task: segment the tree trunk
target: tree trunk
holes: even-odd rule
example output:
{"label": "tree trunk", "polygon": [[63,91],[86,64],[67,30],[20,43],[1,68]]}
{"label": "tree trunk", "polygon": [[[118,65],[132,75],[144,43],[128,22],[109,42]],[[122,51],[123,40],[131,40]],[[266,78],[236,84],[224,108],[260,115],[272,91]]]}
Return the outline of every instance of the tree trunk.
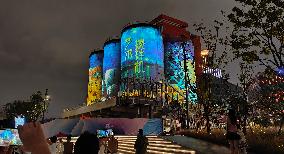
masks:
{"label": "tree trunk", "polygon": [[207,133],[210,133],[211,131],[210,124],[209,119],[210,121],[208,114],[206,117],[206,121]]}
{"label": "tree trunk", "polygon": [[209,112],[209,106],[207,105],[204,106],[204,111],[206,122],[207,133],[210,133],[211,129],[210,130],[210,125]]}
{"label": "tree trunk", "polygon": [[280,129],[279,127],[278,135],[282,134],[281,133],[282,127],[284,123],[284,116],[282,116],[280,124]]}
{"label": "tree trunk", "polygon": [[245,115],[243,121],[243,132],[245,136],[247,132],[246,127],[247,123],[246,125],[247,117],[247,115]]}
{"label": "tree trunk", "polygon": [[[248,101],[245,101],[244,108],[244,114],[243,123],[242,128],[243,126],[243,132],[245,136],[247,133],[247,128],[246,130],[247,122],[248,108]],[[245,95],[246,97],[244,98],[247,98],[247,95]]]}

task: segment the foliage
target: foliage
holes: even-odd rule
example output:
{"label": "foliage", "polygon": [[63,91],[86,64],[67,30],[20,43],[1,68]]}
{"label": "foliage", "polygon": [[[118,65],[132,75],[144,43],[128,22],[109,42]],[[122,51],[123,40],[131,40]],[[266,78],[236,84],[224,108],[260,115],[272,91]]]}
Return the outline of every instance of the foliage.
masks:
{"label": "foliage", "polygon": [[[228,63],[230,59],[229,59],[228,55],[225,51],[231,50],[230,49],[230,37],[227,35],[229,31],[229,27],[224,25],[225,21],[224,19],[220,21],[216,20],[214,20],[213,26],[209,27],[205,27],[204,23],[194,24],[195,30],[199,33],[204,45],[209,52],[208,58],[206,66],[211,68],[213,69],[217,68],[224,69],[224,68]],[[222,10],[222,14],[224,17],[224,13]],[[226,73],[222,69],[222,73]],[[220,34],[221,33],[224,35],[220,36]],[[228,74],[227,76],[224,78],[228,78]],[[217,53],[222,53],[220,54]]]}
{"label": "foliage", "polygon": [[17,116],[21,115],[25,116],[25,117],[28,122],[31,121],[35,121],[39,120],[42,116],[43,111],[45,111],[47,107],[48,106],[44,106],[44,100],[41,92],[39,91],[36,93],[31,95],[29,100],[25,101],[19,100],[17,100],[11,103],[7,103],[4,107],[5,112],[8,119],[12,119]]}
{"label": "foliage", "polygon": [[259,73],[256,80],[256,86],[251,89],[251,91],[255,91],[254,93],[254,97],[251,97],[251,100],[255,102],[255,114],[254,121],[264,126],[275,125],[277,125],[276,124],[280,126],[279,133],[280,133],[282,125],[283,125],[284,113],[283,114],[284,108],[284,77],[279,76],[276,72],[269,69],[266,69],[266,71],[262,73]]}
{"label": "foliage", "polygon": [[[284,137],[283,135],[279,136],[277,134],[277,129],[274,127],[267,128],[253,127],[247,132],[246,139],[248,146],[247,152],[248,151],[254,153],[270,153],[277,154],[284,153]],[[225,130],[223,129],[213,129],[210,134],[206,133],[207,132],[203,130],[199,131],[190,131],[182,132],[181,135],[184,135],[204,140],[212,143],[221,145],[225,146],[229,146],[228,142],[225,137]]]}
{"label": "foliage", "polygon": [[254,132],[249,131],[246,137],[249,146],[249,150],[254,152],[257,153],[271,153],[275,154],[279,153],[283,153],[284,151],[283,142],[284,144],[284,136],[278,136],[277,134],[277,130],[275,127],[263,128],[258,127],[251,130]]}
{"label": "foliage", "polygon": [[252,105],[250,101],[249,103],[248,96],[248,91],[250,86],[253,82],[253,75],[254,73],[253,66],[248,63],[249,62],[243,61],[239,63],[240,69],[240,73],[238,77],[239,80],[243,91],[241,95],[242,96],[239,96],[238,106],[240,117],[242,118],[241,123],[241,125],[243,129],[243,133],[246,134],[247,119],[248,119],[249,114],[249,110],[253,109],[252,108]]}
{"label": "foliage", "polygon": [[237,6],[233,8],[231,13],[228,16],[229,21],[234,25],[234,29],[231,35],[231,43],[235,57],[236,58],[240,58],[244,61],[251,64],[257,61],[269,68],[279,68],[284,66],[284,50],[283,52],[284,44],[284,0],[234,0],[241,4],[241,6]]}
{"label": "foliage", "polygon": [[[206,56],[207,60],[206,64],[204,64],[205,69],[209,68],[212,69],[222,69],[223,81],[227,81],[229,77],[228,74],[225,74],[224,68],[229,61],[228,55],[225,51],[229,50],[230,47],[229,36],[227,35],[220,37],[220,31],[226,34],[230,27],[225,27],[224,24],[225,21],[219,21],[215,20],[213,27],[207,27],[202,23],[198,24],[194,24],[195,30],[200,33],[203,42],[207,50],[209,50],[209,54]],[[199,104],[202,104],[203,110],[203,116],[206,120],[206,125],[208,134],[210,131],[210,125],[209,121],[215,118],[211,115],[215,115],[218,111],[216,106],[224,106],[224,101],[216,99],[213,95],[214,82],[215,78],[212,74],[208,73],[203,73],[198,83],[197,92],[198,96]]]}
{"label": "foliage", "polygon": [[[252,83],[251,65],[257,62],[266,67],[266,76],[258,76],[262,82],[258,84],[259,91],[249,91],[255,95],[253,100],[254,114],[254,121],[263,125],[264,126],[268,126],[272,121],[278,121],[280,117],[283,121],[283,104],[280,102],[283,98],[283,86],[279,88],[279,85],[263,84],[264,82],[271,83],[275,76],[275,70],[281,70],[284,65],[284,50],[283,52],[284,44],[284,0],[234,0],[242,5],[235,6],[230,14],[227,16],[234,28],[232,33],[230,42],[235,59],[240,59],[244,62],[240,65],[242,71],[239,77],[241,83],[244,90],[244,96],[248,96],[248,90]],[[283,123],[281,122],[280,130]]]}

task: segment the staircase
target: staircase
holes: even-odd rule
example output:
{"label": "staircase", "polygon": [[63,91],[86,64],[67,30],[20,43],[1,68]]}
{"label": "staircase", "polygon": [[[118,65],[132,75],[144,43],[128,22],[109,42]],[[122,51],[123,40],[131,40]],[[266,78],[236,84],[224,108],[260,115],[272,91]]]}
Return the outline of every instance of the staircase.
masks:
{"label": "staircase", "polygon": [[[175,153],[184,154],[195,154],[195,151],[181,146],[174,143],[158,137],[156,136],[147,136],[149,144],[147,147],[147,153],[152,154],[177,154]],[[135,142],[137,137],[135,136],[116,136],[114,137],[118,139],[118,153],[121,154],[135,154],[134,144]]]}

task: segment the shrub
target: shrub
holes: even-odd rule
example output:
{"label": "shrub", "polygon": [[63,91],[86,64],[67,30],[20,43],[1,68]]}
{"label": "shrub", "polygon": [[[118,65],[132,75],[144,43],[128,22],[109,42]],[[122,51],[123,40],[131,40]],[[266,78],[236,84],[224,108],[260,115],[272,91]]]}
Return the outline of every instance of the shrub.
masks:
{"label": "shrub", "polygon": [[[277,129],[274,127],[264,128],[256,127],[258,128],[253,128],[248,130],[247,132],[246,139],[248,146],[247,151],[255,153],[270,153],[277,154],[284,153],[284,135],[277,135]],[[228,141],[226,139],[225,135],[226,131],[223,129],[213,129],[209,135],[206,131],[207,130],[202,130],[197,132],[196,130],[185,131],[180,133],[182,135],[189,136],[195,138],[196,138],[210,142],[221,145],[229,147]]]}

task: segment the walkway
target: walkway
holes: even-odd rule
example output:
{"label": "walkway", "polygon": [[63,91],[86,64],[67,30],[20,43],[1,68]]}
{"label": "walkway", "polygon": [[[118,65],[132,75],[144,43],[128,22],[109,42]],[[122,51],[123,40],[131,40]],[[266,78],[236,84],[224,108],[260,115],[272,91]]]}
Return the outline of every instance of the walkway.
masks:
{"label": "walkway", "polygon": [[183,136],[165,136],[161,137],[167,140],[178,144],[188,148],[193,149],[195,150],[197,154],[230,154],[230,152],[229,148],[211,143],[201,140],[189,137]]}
{"label": "walkway", "polygon": [[[177,153],[182,154],[195,154],[195,150],[185,147],[182,146],[172,142],[156,136],[147,136],[149,143],[149,144],[147,148],[147,153],[152,154],[173,154]],[[134,144],[136,139],[136,136],[116,136],[114,137],[118,138],[118,153],[123,154],[135,154]]]}
{"label": "walkway", "polygon": [[[218,145],[201,140],[189,137],[183,136],[147,136],[149,142],[149,146],[147,148],[147,153],[152,154],[177,154],[175,153],[182,154],[230,154],[230,152],[228,148],[223,146]],[[121,154],[135,154],[134,144],[136,140],[136,136],[116,136],[114,137],[118,139],[118,153]],[[73,137],[72,142],[76,142],[77,138]]]}

